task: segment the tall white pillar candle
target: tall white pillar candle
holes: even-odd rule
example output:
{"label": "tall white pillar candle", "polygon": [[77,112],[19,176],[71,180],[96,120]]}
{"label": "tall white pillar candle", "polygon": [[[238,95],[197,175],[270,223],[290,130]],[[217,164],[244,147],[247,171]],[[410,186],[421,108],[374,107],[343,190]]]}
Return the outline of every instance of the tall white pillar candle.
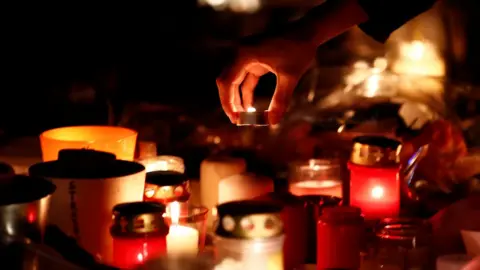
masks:
{"label": "tall white pillar candle", "polygon": [[220,204],[232,201],[253,199],[254,198],[274,191],[274,185],[273,181],[269,178],[248,173],[244,173],[227,177],[223,179],[219,182],[218,189],[218,204]]}
{"label": "tall white pillar candle", "polygon": [[240,174],[246,171],[246,164],[245,159],[228,157],[217,157],[213,158],[209,158],[203,161],[200,168],[200,182],[201,204],[209,209],[209,212],[206,226],[211,227],[212,223],[213,223],[215,211],[211,211],[218,204],[219,184],[220,181],[225,178],[233,175]]}

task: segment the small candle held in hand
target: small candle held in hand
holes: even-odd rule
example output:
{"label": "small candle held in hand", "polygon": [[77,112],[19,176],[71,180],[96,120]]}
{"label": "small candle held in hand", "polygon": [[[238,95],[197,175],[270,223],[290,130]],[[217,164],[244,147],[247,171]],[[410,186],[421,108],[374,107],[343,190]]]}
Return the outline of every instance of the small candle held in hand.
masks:
{"label": "small candle held in hand", "polygon": [[239,112],[239,118],[237,124],[237,126],[268,126],[269,121],[268,120],[268,111],[264,111],[258,112],[254,107],[250,107],[244,112]]}
{"label": "small candle held in hand", "polygon": [[196,255],[198,251],[199,232],[195,229],[190,227],[179,225],[180,210],[180,206],[179,202],[172,202],[169,206],[169,212],[171,223],[169,234],[167,236],[167,255],[180,255],[184,254],[191,255]]}

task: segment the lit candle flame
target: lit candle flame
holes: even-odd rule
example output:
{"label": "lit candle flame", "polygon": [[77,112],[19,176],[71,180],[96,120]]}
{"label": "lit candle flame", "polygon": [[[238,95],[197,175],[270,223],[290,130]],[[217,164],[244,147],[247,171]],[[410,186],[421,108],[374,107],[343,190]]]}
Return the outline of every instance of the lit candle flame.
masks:
{"label": "lit candle flame", "polygon": [[366,81],[366,87],[365,85],[366,90],[364,94],[367,97],[374,97],[376,96],[378,91],[380,88],[380,80],[381,78],[379,74],[372,74]]}
{"label": "lit candle flame", "polygon": [[179,221],[180,211],[180,206],[179,202],[175,202],[177,201],[170,203],[169,207],[170,213],[169,213],[172,224],[173,225],[178,225]]}
{"label": "lit candle flame", "polygon": [[379,186],[375,186],[371,191],[371,194],[372,198],[379,199],[383,197],[384,195],[384,191],[383,187]]}
{"label": "lit candle flame", "polygon": [[247,107],[247,112],[256,112],[256,109],[253,107],[249,107],[248,109]]}

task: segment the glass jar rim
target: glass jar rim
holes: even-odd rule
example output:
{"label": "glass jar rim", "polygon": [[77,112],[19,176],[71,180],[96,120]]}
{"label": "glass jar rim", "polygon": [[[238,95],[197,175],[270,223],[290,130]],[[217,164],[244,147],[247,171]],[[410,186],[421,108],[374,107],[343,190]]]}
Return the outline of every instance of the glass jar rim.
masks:
{"label": "glass jar rim", "polygon": [[[186,212],[181,210],[180,213],[179,219],[179,223],[193,223],[206,221],[208,212],[209,211],[207,207],[199,205],[186,205],[187,213]],[[170,218],[166,212],[164,218],[167,222],[171,222]],[[180,202],[181,205],[187,203],[185,202]],[[167,208],[168,210],[168,205]]]}
{"label": "glass jar rim", "polygon": [[431,224],[426,220],[418,218],[388,218],[381,221],[378,226],[376,231],[376,235],[378,238],[396,240],[404,240],[411,239],[428,234],[431,230]]}

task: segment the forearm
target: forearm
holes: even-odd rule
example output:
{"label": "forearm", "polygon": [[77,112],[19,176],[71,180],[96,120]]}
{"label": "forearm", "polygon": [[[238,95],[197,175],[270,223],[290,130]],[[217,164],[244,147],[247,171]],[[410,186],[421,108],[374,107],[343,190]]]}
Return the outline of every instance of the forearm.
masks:
{"label": "forearm", "polygon": [[313,46],[317,47],[334,37],[346,31],[352,27],[368,20],[368,16],[359,4],[357,0],[331,0],[313,9],[303,18],[292,25],[288,32],[288,36],[292,38],[310,42]]}
{"label": "forearm", "polygon": [[353,26],[358,25],[366,33],[378,41],[382,42],[386,41],[391,33],[408,21],[431,8],[438,0],[399,0],[395,1],[379,0],[327,0],[327,2],[310,11],[303,19],[291,25],[290,29],[287,31],[290,38],[302,40],[311,42],[313,46],[318,46],[349,29]]}

